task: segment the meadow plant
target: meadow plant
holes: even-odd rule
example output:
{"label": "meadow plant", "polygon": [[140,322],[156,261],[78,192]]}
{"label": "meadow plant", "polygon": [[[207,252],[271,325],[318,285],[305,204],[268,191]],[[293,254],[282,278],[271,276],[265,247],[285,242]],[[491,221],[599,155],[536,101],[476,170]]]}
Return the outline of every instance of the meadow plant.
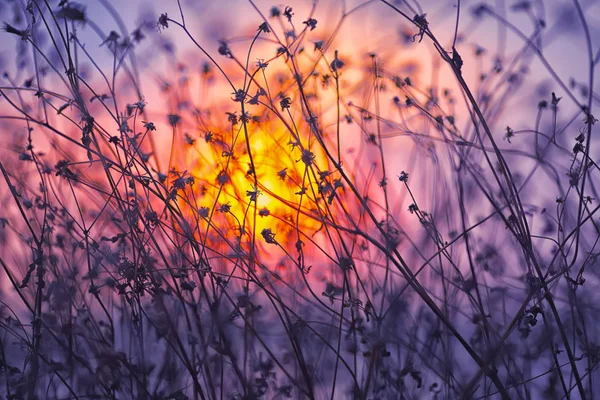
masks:
{"label": "meadow plant", "polygon": [[[499,2],[370,0],[290,1],[288,5],[256,0],[229,0],[212,4],[179,0],[140,4],[140,17],[110,0],[83,3],[67,0],[16,0],[0,2],[3,23],[0,90],[0,359],[0,393],[8,399],[570,399],[600,399],[600,301],[597,245],[600,238],[594,110],[600,100],[595,73],[599,62],[600,4],[584,0]],[[569,51],[565,44],[577,46],[576,58],[564,60]]]}

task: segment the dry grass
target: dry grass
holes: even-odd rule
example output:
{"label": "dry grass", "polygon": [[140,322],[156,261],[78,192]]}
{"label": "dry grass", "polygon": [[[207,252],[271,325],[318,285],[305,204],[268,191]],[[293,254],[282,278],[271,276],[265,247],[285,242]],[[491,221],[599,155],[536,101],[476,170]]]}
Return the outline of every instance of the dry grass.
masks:
{"label": "dry grass", "polygon": [[[322,20],[319,3],[291,7],[246,3],[254,28],[208,43],[198,35],[194,9],[178,2],[176,10],[134,27],[107,1],[98,2],[112,19],[97,17],[79,3],[43,1],[9,5],[2,38],[15,41],[18,70],[5,73],[0,86],[1,160],[0,263],[2,267],[0,338],[0,392],[10,399],[63,398],[158,399],[282,398],[439,399],[595,399],[598,395],[598,240],[596,177],[599,172],[594,147],[595,68],[600,58],[591,33],[597,30],[590,12],[599,7],[574,0],[557,14],[525,0],[507,10],[457,3],[449,17],[452,29],[436,29],[446,11],[424,10],[415,2],[368,1],[354,7],[337,1],[339,13]],[[564,34],[585,43],[586,76],[567,80],[555,69],[543,46]],[[363,43],[346,35],[360,23],[379,25],[377,18],[400,26],[400,39],[382,41],[366,52],[351,51]],[[487,51],[479,45],[476,27],[498,24],[497,49]],[[172,36],[189,50],[185,58],[173,48]],[[537,65],[545,80],[533,80],[528,67]]]}

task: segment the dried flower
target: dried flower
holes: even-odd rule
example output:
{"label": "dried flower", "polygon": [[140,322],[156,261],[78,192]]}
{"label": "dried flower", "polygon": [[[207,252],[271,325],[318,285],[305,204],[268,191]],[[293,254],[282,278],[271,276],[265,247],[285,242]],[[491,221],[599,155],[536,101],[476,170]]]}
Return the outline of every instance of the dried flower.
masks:
{"label": "dried flower", "polygon": [[168,114],[168,118],[169,124],[173,127],[175,127],[177,124],[181,119],[182,118],[178,115],[174,114]]}
{"label": "dried flower", "polygon": [[335,53],[335,57],[333,61],[332,61],[330,65],[331,69],[335,72],[344,67],[345,63],[338,58],[338,52],[336,49]]}
{"label": "dried flower", "polygon": [[404,171],[403,170],[399,176],[399,178],[400,182],[407,183],[408,181],[409,174],[406,172]]}
{"label": "dried flower", "polygon": [[270,10],[270,15],[272,18],[277,17],[281,15],[281,11],[280,10],[277,6],[272,6]]}
{"label": "dried flower", "polygon": [[141,28],[136,28],[131,34],[132,38],[135,43],[140,43],[145,37],[145,36],[142,31]]}
{"label": "dried flower", "polygon": [[235,96],[231,99],[235,102],[243,102],[246,96],[246,92],[242,89],[239,89],[232,93],[233,96]]}
{"label": "dried flower", "polygon": [[261,231],[261,234],[267,243],[272,244],[277,244],[277,242],[275,238],[275,235],[270,228],[266,228]]}
{"label": "dried flower", "polygon": [[514,132],[512,128],[508,126],[506,128],[506,133],[504,137],[504,140],[507,140],[510,144],[511,142],[511,138],[515,137],[514,136]]}
{"label": "dried flower", "polygon": [[428,22],[426,18],[426,13],[422,14],[418,14],[413,17],[413,21],[419,28],[419,32],[413,36],[413,42],[415,41],[416,37],[419,37],[419,43],[421,42],[424,36],[424,35],[428,28]]}
{"label": "dried flower", "polygon": [[220,41],[220,46],[219,44],[218,50],[219,54],[220,54],[229,58],[233,57],[232,56],[232,54],[227,43],[224,41]]}
{"label": "dried flower", "polygon": [[25,41],[29,39],[30,33],[29,29],[20,30],[5,22],[3,28],[4,31],[8,33],[16,35],[21,37],[22,40]]}
{"label": "dried flower", "polygon": [[317,24],[317,20],[312,18],[310,18],[302,23],[307,25],[307,28],[310,28],[311,31],[315,29]]}
{"label": "dried flower", "polygon": [[195,144],[195,139],[193,139],[187,132],[185,133],[184,134],[184,139],[186,143],[186,144],[191,146]]}
{"label": "dried flower", "polygon": [[282,111],[283,111],[290,108],[291,102],[291,98],[283,94],[279,95],[281,96],[280,104]]}
{"label": "dried flower", "polygon": [[246,103],[253,105],[258,105],[259,103],[260,96],[262,96],[266,95],[266,94],[265,90],[262,87],[258,89],[255,96],[251,97],[251,99]]}
{"label": "dried flower", "polygon": [[158,20],[157,27],[159,31],[162,29],[167,29],[168,27],[168,17],[167,13],[162,13],[159,18]]}
{"label": "dried flower", "polygon": [[210,213],[210,209],[208,207],[204,206],[198,209],[198,213],[200,217],[206,219],[208,218]]}
{"label": "dried flower", "polygon": [[73,21],[77,21],[84,22],[86,21],[85,8],[80,4],[74,2],[70,2],[70,4],[62,7],[53,14],[58,18],[62,18]]}
{"label": "dried flower", "polygon": [[109,34],[106,38],[101,44],[100,46],[107,44],[109,48],[114,48],[120,36],[117,32],[113,30]]}
{"label": "dried flower", "polygon": [[257,189],[255,188],[252,190],[248,190],[246,191],[246,195],[250,198],[250,202],[256,202],[257,198],[260,193],[261,192]]}
{"label": "dried flower", "polygon": [[151,122],[142,121],[142,122],[144,125],[145,129],[147,129],[149,131],[155,131],[156,129],[155,125]]}
{"label": "dried flower", "polygon": [[237,124],[238,122],[238,117],[236,113],[237,112],[226,112],[226,113],[228,116],[228,121],[233,125]]}
{"label": "dried flower", "polygon": [[285,181],[287,177],[287,168],[285,168],[277,172],[277,174],[280,180]]}
{"label": "dried flower", "polygon": [[284,10],[283,16],[284,15],[287,19],[290,24],[291,22],[292,16],[294,15],[292,7],[288,6],[286,6]]}
{"label": "dried flower", "polygon": [[256,63],[257,68],[265,70],[268,65],[269,64],[262,59],[258,59]]}
{"label": "dried flower", "polygon": [[258,30],[259,32],[270,33],[271,31],[267,22],[263,22],[263,23],[259,25]]}
{"label": "dried flower", "polygon": [[315,159],[315,157],[314,153],[307,149],[306,149],[302,151],[301,161],[308,167],[312,165]]}
{"label": "dried flower", "polygon": [[596,125],[594,124],[599,121],[596,119],[592,114],[588,112],[586,107],[585,114],[583,121],[586,124]]}

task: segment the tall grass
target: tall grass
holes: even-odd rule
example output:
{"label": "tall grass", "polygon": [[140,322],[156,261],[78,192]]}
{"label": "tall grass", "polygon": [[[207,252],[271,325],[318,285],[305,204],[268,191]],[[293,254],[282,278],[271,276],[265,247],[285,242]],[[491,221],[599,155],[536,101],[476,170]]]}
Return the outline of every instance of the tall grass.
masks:
{"label": "tall grass", "polygon": [[[137,23],[107,0],[85,6],[72,1],[5,2],[3,39],[15,46],[0,85],[2,204],[0,211],[0,392],[8,399],[106,398],[111,399],[253,399],[257,398],[362,399],[593,399],[599,397],[598,240],[595,133],[596,67],[599,62],[597,4],[575,0],[547,9],[539,2],[485,5],[374,1],[352,4],[340,1],[284,5],[226,1],[208,16],[236,26],[215,36],[199,34],[203,12],[184,2],[155,3],[158,13]],[[566,77],[552,57],[552,41],[581,45],[584,76]]]}

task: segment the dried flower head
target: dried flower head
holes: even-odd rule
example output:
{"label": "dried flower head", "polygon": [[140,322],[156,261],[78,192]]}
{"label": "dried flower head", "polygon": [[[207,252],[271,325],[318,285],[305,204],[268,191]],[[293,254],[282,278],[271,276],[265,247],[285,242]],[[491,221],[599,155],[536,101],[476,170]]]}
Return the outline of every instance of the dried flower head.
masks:
{"label": "dried flower head", "polygon": [[345,66],[345,63],[338,58],[338,52],[336,49],[335,53],[335,57],[333,61],[331,62],[330,66],[332,70],[332,71],[336,72]]}
{"label": "dried flower head", "polygon": [[157,28],[160,32],[161,30],[162,29],[167,29],[169,25],[168,24],[168,17],[167,13],[162,13],[159,18],[157,24]]}
{"label": "dried flower head", "polygon": [[308,27],[311,31],[315,29],[317,24],[317,20],[313,18],[309,18],[308,20],[303,22],[303,24],[307,25],[307,29]]}
{"label": "dried flower head", "polygon": [[266,228],[261,231],[261,234],[266,242],[270,244],[277,244],[277,242],[275,238],[275,235],[270,228]]}

